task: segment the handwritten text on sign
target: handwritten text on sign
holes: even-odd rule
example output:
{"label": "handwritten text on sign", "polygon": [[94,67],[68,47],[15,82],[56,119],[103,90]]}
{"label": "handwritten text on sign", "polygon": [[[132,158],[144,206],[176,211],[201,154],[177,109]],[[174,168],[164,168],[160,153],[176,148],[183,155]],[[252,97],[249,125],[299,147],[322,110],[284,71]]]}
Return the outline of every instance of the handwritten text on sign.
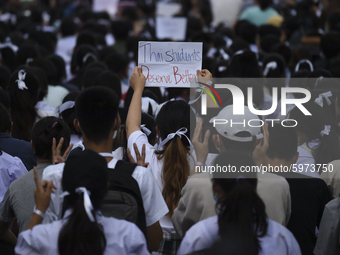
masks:
{"label": "handwritten text on sign", "polygon": [[190,87],[190,79],[196,78],[197,70],[201,70],[202,66],[202,43],[165,42],[146,42],[143,41],[139,42],[138,61],[138,66],[142,68],[143,73],[146,78],[146,86],[150,86],[179,87]]}

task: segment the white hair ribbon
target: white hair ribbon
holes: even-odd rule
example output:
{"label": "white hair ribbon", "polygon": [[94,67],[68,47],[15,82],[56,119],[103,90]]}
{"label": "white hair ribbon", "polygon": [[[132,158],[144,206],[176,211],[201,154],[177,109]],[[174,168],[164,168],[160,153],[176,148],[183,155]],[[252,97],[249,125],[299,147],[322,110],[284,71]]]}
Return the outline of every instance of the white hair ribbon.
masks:
{"label": "white hair ribbon", "polygon": [[242,50],[237,51],[234,55],[234,56],[239,55],[244,53],[244,51]]}
{"label": "white hair ribbon", "polygon": [[298,72],[301,64],[306,63],[309,65],[310,69],[311,72],[315,71],[314,70],[312,63],[307,59],[303,59],[301,60],[297,63],[297,64],[295,68],[295,72]]}
{"label": "white hair ribbon", "polygon": [[78,194],[79,194],[83,193],[84,207],[85,210],[91,222],[94,222],[95,220],[93,215],[91,211],[93,210],[93,206],[90,197],[90,191],[89,191],[84,187],[79,187],[74,191]]}
{"label": "white hair ribbon", "polygon": [[331,105],[331,102],[329,98],[330,97],[332,96],[332,92],[330,91],[323,93],[319,94],[319,95],[315,100],[314,102],[322,107],[323,107],[324,103],[323,105],[323,99],[324,97],[328,105]]}
{"label": "white hair ribbon", "polygon": [[155,116],[156,111],[159,105],[156,101],[151,98],[147,97],[142,97],[142,104],[141,108],[142,112],[147,113],[149,113],[149,106],[151,105],[152,114],[151,115]]}
{"label": "white hair ribbon", "polygon": [[222,72],[228,69],[227,68],[226,66],[219,66],[218,69],[219,72]]}
{"label": "white hair ribbon", "polygon": [[18,46],[17,46],[13,44],[12,43],[10,38],[8,37],[6,38],[4,43],[0,43],[0,49],[2,49],[7,47],[11,48],[11,49],[15,54],[18,50]]}
{"label": "white hair ribbon", "polygon": [[315,87],[314,85],[315,89],[319,83],[319,82],[325,77],[321,76],[316,80]]}
{"label": "white hair ribbon", "polygon": [[95,60],[97,60],[97,56],[96,58],[95,54],[91,53],[93,52],[89,52],[83,57],[82,62],[83,63],[85,63],[89,57],[91,57]]}
{"label": "white hair ribbon", "polygon": [[73,108],[75,106],[75,102],[73,101],[66,101],[66,102],[61,105],[60,105],[59,109],[59,113],[61,113],[66,110],[69,109]]}
{"label": "white hair ribbon", "polygon": [[325,125],[324,131],[323,129],[320,133],[320,136],[323,137],[325,135],[329,135],[329,134],[331,130],[331,126],[329,125]]}
{"label": "white hair ribbon", "polygon": [[18,73],[18,79],[16,81],[18,84],[18,88],[21,90],[28,89],[24,81],[26,76],[26,72],[24,70],[20,70]]}
{"label": "white hair ribbon", "polygon": [[159,144],[159,147],[161,150],[163,146],[168,142],[173,139],[176,135],[180,137],[181,138],[182,138],[182,134],[187,139],[190,145],[191,148],[192,146],[190,139],[184,134],[188,132],[187,128],[181,127],[183,128],[181,128],[174,133],[172,133],[168,134],[167,138],[164,140]]}
{"label": "white hair ribbon", "polygon": [[212,48],[208,51],[206,56],[212,58],[214,57],[214,55],[217,51],[217,49],[213,47],[214,48]]}
{"label": "white hair ribbon", "polygon": [[268,63],[267,63],[263,72],[263,75],[266,76],[267,76],[270,70],[275,70],[277,67],[277,62],[273,61],[272,61]]}
{"label": "white hair ribbon", "polygon": [[228,61],[229,59],[230,61],[230,56],[221,48],[219,51],[220,54],[222,55],[223,59]]}
{"label": "white hair ribbon", "polygon": [[141,129],[148,137],[152,132],[145,126],[147,125],[143,124],[141,125]]}

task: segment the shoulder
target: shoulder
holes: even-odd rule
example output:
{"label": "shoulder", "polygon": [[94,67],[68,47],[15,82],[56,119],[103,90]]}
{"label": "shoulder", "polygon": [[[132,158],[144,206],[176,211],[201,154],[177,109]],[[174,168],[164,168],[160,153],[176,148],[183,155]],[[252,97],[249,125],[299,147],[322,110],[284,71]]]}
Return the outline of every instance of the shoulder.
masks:
{"label": "shoulder", "polygon": [[268,221],[267,236],[274,239],[282,239],[286,241],[288,243],[292,242],[296,242],[295,238],[293,235],[287,228],[280,224],[272,220],[268,219]]}
{"label": "shoulder", "polygon": [[277,188],[289,190],[289,185],[286,179],[283,177],[273,173],[267,173],[261,174],[259,172],[258,177],[258,188],[269,187],[275,187]]}
{"label": "shoulder", "polygon": [[61,178],[62,176],[63,171],[65,163],[60,163],[56,165],[51,165],[45,168],[43,172],[42,178],[45,180],[52,180],[54,178]]}

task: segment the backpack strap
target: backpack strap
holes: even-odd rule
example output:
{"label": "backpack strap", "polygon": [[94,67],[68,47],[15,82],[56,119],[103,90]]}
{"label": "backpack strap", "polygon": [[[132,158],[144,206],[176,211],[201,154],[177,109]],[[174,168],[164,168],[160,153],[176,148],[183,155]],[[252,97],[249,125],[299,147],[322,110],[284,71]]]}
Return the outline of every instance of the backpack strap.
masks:
{"label": "backpack strap", "polygon": [[119,160],[116,164],[115,169],[121,170],[129,174],[130,175],[132,175],[134,171],[137,166],[137,164],[132,163],[121,160]]}

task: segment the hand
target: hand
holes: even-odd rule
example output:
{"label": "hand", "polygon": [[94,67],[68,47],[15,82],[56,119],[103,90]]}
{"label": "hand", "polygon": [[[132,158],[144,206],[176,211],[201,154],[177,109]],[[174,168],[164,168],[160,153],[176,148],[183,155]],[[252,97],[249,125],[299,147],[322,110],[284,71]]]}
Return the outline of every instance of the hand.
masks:
{"label": "hand", "polygon": [[146,164],[145,159],[146,154],[145,151],[146,147],[144,143],[142,149],[142,156],[141,156],[137,146],[135,142],[133,145],[134,146],[134,150],[136,155],[137,163],[134,159],[131,154],[131,152],[128,147],[127,151],[129,160],[131,163],[135,163],[139,166],[146,167],[150,164],[147,162]]}
{"label": "hand", "polygon": [[263,161],[269,146],[269,138],[268,125],[269,124],[265,123],[262,128],[263,130],[263,137],[262,142],[259,143],[255,148],[253,152],[252,157],[254,161],[257,166],[261,166],[263,163]]}
{"label": "hand", "polygon": [[213,77],[210,71],[206,69],[201,70],[203,71],[197,70],[197,74],[198,78],[206,78],[210,79],[213,78]]}
{"label": "hand", "polygon": [[73,144],[71,143],[63,155],[62,157],[61,154],[61,150],[64,140],[64,138],[61,138],[58,144],[58,146],[56,146],[56,140],[57,139],[53,138],[52,147],[52,161],[53,165],[60,163],[61,163],[65,162],[68,155],[73,147]]}
{"label": "hand", "polygon": [[129,82],[131,87],[132,87],[134,91],[139,90],[143,91],[146,81],[144,74],[142,72],[141,68],[139,68],[136,66],[133,73],[130,78]]}
{"label": "hand", "polygon": [[201,118],[200,118],[197,123],[193,136],[192,143],[194,147],[198,162],[205,163],[209,152],[209,148],[208,144],[210,135],[210,130],[207,130],[205,134],[203,142],[201,141],[202,123],[203,123]]}
{"label": "hand", "polygon": [[36,167],[34,167],[34,178],[36,186],[36,188],[34,192],[36,205],[36,209],[40,210],[43,214],[46,211],[50,203],[51,197],[51,193],[53,193],[53,188],[55,189],[57,188],[53,185],[53,181],[47,181],[45,180],[41,183],[38,176]]}

